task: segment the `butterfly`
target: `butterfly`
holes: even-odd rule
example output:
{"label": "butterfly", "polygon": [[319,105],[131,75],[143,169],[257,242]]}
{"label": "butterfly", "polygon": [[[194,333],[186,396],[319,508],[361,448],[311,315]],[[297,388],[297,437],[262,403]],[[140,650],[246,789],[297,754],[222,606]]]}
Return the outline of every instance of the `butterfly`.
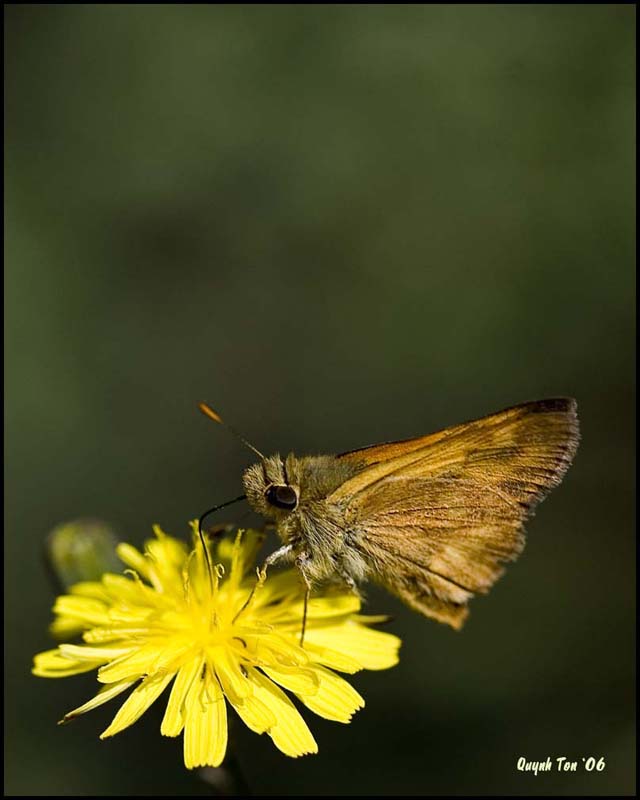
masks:
{"label": "butterfly", "polygon": [[[276,454],[266,457],[240,437],[261,458],[243,473],[244,495],[253,509],[273,524],[283,545],[266,559],[265,568],[282,561],[296,563],[309,593],[320,582],[338,580],[356,592],[359,584],[368,579],[384,587],[416,612],[459,629],[468,615],[468,603],[475,595],[486,593],[504,571],[504,565],[518,557],[525,544],[523,525],[539,502],[561,481],[573,459],[580,439],[575,399],[557,398],[526,403],[421,437],[370,446],[336,455],[298,456]],[[203,403],[200,410],[224,425],[219,415]]]}

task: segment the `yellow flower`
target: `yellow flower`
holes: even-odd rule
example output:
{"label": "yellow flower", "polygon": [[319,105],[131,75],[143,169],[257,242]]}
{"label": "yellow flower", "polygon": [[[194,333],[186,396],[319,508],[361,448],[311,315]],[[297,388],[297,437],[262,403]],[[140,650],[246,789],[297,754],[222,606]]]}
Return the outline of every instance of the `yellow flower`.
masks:
{"label": "yellow flower", "polygon": [[360,600],[351,593],[328,594],[310,599],[304,645],[300,645],[304,593],[296,569],[289,569],[257,583],[251,570],[262,538],[256,531],[239,532],[234,542],[223,539],[210,555],[216,566],[209,570],[202,546],[196,543],[197,526],[194,522],[194,547],[190,553],[185,544],[154,527],[156,538],[146,542],[145,555],[126,543],[118,546],[118,556],[130,568],[124,575],[104,574],[100,582],[83,582],[71,587],[70,593],[57,598],[52,632],[61,639],[82,633],[84,644],[65,644],[35,656],[33,674],[44,677],[64,677],[97,669],[97,678],[104,686],[95,697],[66,715],[63,723],[102,704],[136,685],[101,738],[112,736],[134,723],[173,681],[160,733],[175,737],[184,731],[184,760],[187,768],[221,765],[227,746],[227,702],[251,730],[269,735],[278,749],[292,757],[317,752],[317,745],[305,721],[283,689],[292,693],[310,710],[327,719],[347,723],[365,701],[337,672],[354,673],[361,669],[382,670],[397,664],[400,639],[368,626],[383,619],[358,615]]}

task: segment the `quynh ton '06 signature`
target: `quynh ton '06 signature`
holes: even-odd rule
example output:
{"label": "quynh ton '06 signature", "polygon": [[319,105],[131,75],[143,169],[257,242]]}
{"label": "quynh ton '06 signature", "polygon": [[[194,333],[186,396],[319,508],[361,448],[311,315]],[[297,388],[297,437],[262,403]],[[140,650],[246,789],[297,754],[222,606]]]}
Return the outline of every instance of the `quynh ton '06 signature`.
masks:
{"label": "quynh ton '06 signature", "polygon": [[584,756],[577,760],[572,760],[565,756],[549,757],[542,761],[531,761],[522,756],[517,759],[517,771],[530,772],[537,776],[541,772],[576,772],[580,771],[593,772],[593,771],[600,772],[604,771],[606,764],[604,757],[597,758],[593,756],[585,757]]}

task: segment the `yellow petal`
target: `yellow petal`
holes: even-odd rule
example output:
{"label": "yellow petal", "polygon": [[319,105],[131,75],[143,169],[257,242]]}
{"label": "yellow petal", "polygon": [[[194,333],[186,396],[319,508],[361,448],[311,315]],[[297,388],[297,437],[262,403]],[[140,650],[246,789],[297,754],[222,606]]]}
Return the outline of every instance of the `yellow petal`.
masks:
{"label": "yellow petal", "polygon": [[67,658],[79,661],[101,661],[102,663],[110,661],[130,653],[133,647],[131,644],[125,645],[120,644],[116,645],[104,645],[100,646],[82,645],[62,644],[59,648],[60,653]]}
{"label": "yellow petal", "polygon": [[[375,670],[387,669],[398,663],[398,652],[401,642],[399,638],[389,633],[372,629],[352,621],[347,621],[344,625],[324,627],[309,630],[307,634],[307,640],[315,645],[323,646],[347,655],[358,662],[364,669]],[[345,672],[336,664],[326,664]]]}
{"label": "yellow petal", "polygon": [[103,687],[96,696],[84,704],[69,712],[65,715],[61,723],[65,723],[70,721],[76,717],[89,711],[109,701],[133,685],[137,681],[124,681]]}
{"label": "yellow petal", "polygon": [[106,624],[108,620],[107,609],[106,604],[93,598],[71,595],[63,595],[58,597],[54,605],[53,611],[58,615],[73,618],[89,625],[102,625]]}
{"label": "yellow petal", "polygon": [[149,671],[150,674],[158,672],[172,671],[176,672],[178,666],[188,661],[191,661],[199,648],[194,646],[193,641],[186,641],[176,638],[169,646],[161,647],[157,644],[158,654]]}
{"label": "yellow petal", "polygon": [[201,673],[203,664],[203,657],[197,657],[183,665],[178,672],[176,679],[173,685],[161,727],[161,734],[167,736],[179,736],[184,726],[184,717],[183,708],[187,694],[194,680]]}
{"label": "yellow petal", "polygon": [[[239,529],[233,541],[227,538],[219,541],[215,553],[215,559],[218,561],[222,560],[228,569],[229,576],[228,585],[231,592],[236,593],[247,572],[254,572],[254,565],[256,556],[264,540],[264,533],[249,529],[245,531]],[[253,588],[256,578],[252,578],[249,589]],[[248,580],[245,584],[245,590],[249,584]],[[248,594],[246,591],[245,598]]]}
{"label": "yellow petal", "polygon": [[253,566],[256,560],[257,553],[261,548],[265,538],[264,532],[258,531],[251,528],[241,532],[235,540],[239,542],[240,556],[236,565],[241,577],[245,576],[249,571],[253,571]]}
{"label": "yellow petal", "polygon": [[250,673],[254,686],[254,694],[258,700],[262,701],[273,713],[278,722],[268,732],[277,748],[290,757],[294,757],[317,752],[317,745],[307,725],[293,704],[280,688],[255,669],[251,669]]}
{"label": "yellow petal", "polygon": [[255,637],[246,637],[247,648],[252,655],[261,663],[277,666],[281,664],[292,666],[305,666],[309,660],[307,652],[299,646],[297,637],[294,641],[289,637],[282,636],[274,632],[261,634]]}
{"label": "yellow petal", "polygon": [[241,531],[238,531],[233,542],[231,549],[218,545],[215,552],[215,557],[216,561],[220,561],[221,557],[224,562],[222,566],[227,573],[228,577],[224,584],[227,594],[231,597],[238,599],[238,591],[243,575],[243,535]]}
{"label": "yellow petal", "polygon": [[161,645],[155,642],[139,647],[134,651],[115,660],[100,669],[98,673],[98,680],[102,683],[110,683],[149,674],[159,654]]}
{"label": "yellow petal", "polygon": [[154,540],[148,540],[145,544],[150,561],[150,575],[155,586],[164,591],[179,591],[182,586],[182,569],[187,557],[186,546],[181,542],[164,534],[158,526],[154,526],[154,531],[158,538]]}
{"label": "yellow petal", "polygon": [[153,605],[150,604],[146,606],[113,606],[109,612],[107,624],[129,626],[144,623],[157,612]]}
{"label": "yellow petal", "polygon": [[224,759],[227,745],[227,727],[226,704],[218,681],[207,672],[205,680],[193,680],[185,702],[184,763],[187,768],[209,766],[218,767]]}
{"label": "yellow petal", "polygon": [[127,543],[118,543],[116,550],[117,554],[121,561],[122,561],[145,579],[149,579],[149,570],[150,564],[148,559],[135,548]]}
{"label": "yellow petal", "polygon": [[128,640],[135,642],[148,633],[148,629],[141,627],[131,628],[120,626],[104,627],[92,628],[84,632],[82,637],[85,642],[94,644],[101,643],[105,643],[113,641]]}
{"label": "yellow petal", "polygon": [[141,684],[131,693],[114,718],[112,722],[99,738],[103,739],[114,735],[136,722],[139,718],[152,704],[162,692],[174,676],[174,672],[163,675],[151,676],[143,680]]}
{"label": "yellow petal", "polygon": [[314,637],[307,632],[304,645],[309,656],[313,661],[333,669],[350,674],[356,673],[363,668],[360,662],[345,654],[324,646],[315,643]]}
{"label": "yellow petal", "polygon": [[224,693],[229,699],[232,704],[242,703],[243,700],[252,694],[252,686],[250,682],[241,671],[239,662],[235,657],[231,655],[226,647],[218,647],[211,653],[211,660],[215,667],[215,671]]}
{"label": "yellow petal", "polygon": [[[276,606],[272,609],[265,609],[261,607],[274,603],[286,598],[290,603],[292,599],[303,598],[303,590],[299,574],[297,570],[285,570],[287,571],[274,574],[268,573],[267,579],[259,588],[256,592],[254,600],[256,609],[260,608],[260,614],[273,610],[278,612],[282,610],[280,607]],[[251,581],[247,581],[246,585],[252,588],[256,578],[252,577]]]}
{"label": "yellow petal", "polygon": [[328,670],[321,667],[316,668],[319,679],[319,686],[314,695],[299,694],[299,699],[311,710],[320,716],[337,722],[348,723],[355,712],[364,706],[364,700],[360,695],[347,681]]}
{"label": "yellow petal", "polygon": [[[310,598],[308,606],[307,624],[312,624],[313,620],[318,620],[327,618],[345,616],[357,612],[360,608],[361,602],[358,596],[350,593],[346,594]],[[302,602],[299,608],[301,618],[304,608]]]}
{"label": "yellow petal", "polygon": [[150,587],[146,585],[139,579],[135,579],[130,576],[122,575],[108,574],[103,576],[103,584],[112,602],[146,606],[152,605],[156,605],[158,600],[156,592]]}
{"label": "yellow petal", "polygon": [[73,638],[81,633],[87,628],[87,624],[70,617],[62,616],[57,618],[49,625],[49,633],[55,638],[59,640],[66,640]]}
{"label": "yellow petal", "polygon": [[153,530],[157,538],[146,542],[147,550],[160,562],[164,564],[170,564],[180,571],[188,556],[188,550],[186,544],[182,541],[164,533],[158,525],[154,525]]}
{"label": "yellow petal", "polygon": [[95,581],[84,581],[72,585],[68,590],[70,594],[92,598],[106,602],[109,600],[102,583]]}
{"label": "yellow petal", "polygon": [[380,614],[382,615],[370,615],[356,614],[351,617],[352,621],[359,624],[370,625],[380,624],[389,622],[392,618],[388,615]]}
{"label": "yellow petal", "polygon": [[241,704],[233,704],[234,708],[246,726],[254,732],[261,734],[276,725],[277,720],[275,715],[266,704],[253,695],[244,699]]}
{"label": "yellow petal", "polygon": [[317,692],[320,681],[317,673],[317,669],[310,669],[298,667],[282,668],[275,669],[270,667],[262,666],[261,668],[264,673],[275,682],[284,688],[297,694],[303,694],[308,695]]}
{"label": "yellow petal", "polygon": [[34,665],[31,673],[39,677],[56,678],[66,677],[90,671],[100,666],[104,660],[94,661],[75,661],[63,656],[60,652],[58,648],[47,651],[37,654],[34,658]]}
{"label": "yellow petal", "polygon": [[219,543],[216,552],[215,561],[224,561],[230,563],[233,557],[235,544],[230,538],[223,538]]}

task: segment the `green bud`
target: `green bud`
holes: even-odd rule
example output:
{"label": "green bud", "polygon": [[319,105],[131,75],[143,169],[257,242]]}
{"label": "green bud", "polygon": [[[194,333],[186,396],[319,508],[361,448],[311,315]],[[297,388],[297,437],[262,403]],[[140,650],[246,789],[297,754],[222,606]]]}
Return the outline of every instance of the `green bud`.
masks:
{"label": "green bud", "polygon": [[57,526],[47,538],[45,555],[47,563],[59,588],[66,590],[73,584],[83,581],[98,581],[105,572],[121,573],[123,566],[116,554],[117,538],[111,528],[101,520],[81,519]]}

